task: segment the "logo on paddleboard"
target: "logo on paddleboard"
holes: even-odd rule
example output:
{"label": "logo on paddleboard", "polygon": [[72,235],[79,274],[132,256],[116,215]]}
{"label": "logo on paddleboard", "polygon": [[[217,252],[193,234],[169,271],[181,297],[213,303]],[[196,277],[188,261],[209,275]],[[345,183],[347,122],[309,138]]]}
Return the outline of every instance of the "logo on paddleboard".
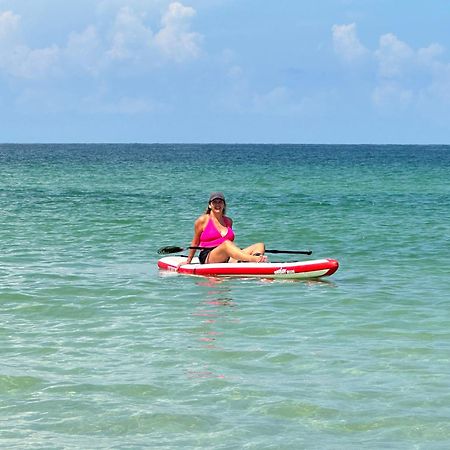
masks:
{"label": "logo on paddleboard", "polygon": [[295,272],[294,270],[290,270],[283,268],[281,268],[274,271],[274,274],[280,275],[281,274],[294,274]]}

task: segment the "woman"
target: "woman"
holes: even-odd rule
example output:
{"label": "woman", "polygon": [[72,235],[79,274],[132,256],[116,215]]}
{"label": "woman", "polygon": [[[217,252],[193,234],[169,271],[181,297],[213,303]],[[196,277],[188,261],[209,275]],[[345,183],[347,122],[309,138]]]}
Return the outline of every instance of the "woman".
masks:
{"label": "woman", "polygon": [[[264,256],[265,247],[263,243],[254,244],[242,250],[233,243],[235,235],[232,229],[233,222],[229,217],[225,216],[226,204],[224,195],[220,192],[215,192],[210,195],[207,211],[195,221],[194,234],[191,245],[193,247],[206,247],[199,253],[199,259],[201,264],[210,263],[218,263],[244,261],[259,262],[266,262],[268,257]],[[195,254],[196,249],[191,249],[185,264],[190,264]]]}

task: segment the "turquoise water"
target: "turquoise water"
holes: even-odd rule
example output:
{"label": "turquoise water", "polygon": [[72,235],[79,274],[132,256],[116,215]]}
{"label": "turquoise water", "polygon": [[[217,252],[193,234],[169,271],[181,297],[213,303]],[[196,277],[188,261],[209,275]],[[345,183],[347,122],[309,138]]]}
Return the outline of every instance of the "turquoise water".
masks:
{"label": "turquoise water", "polygon": [[[445,449],[450,447],[450,217],[450,147],[417,146],[103,145],[1,145],[0,150],[0,321],[0,447],[11,449],[103,449],[178,448],[319,449],[354,448]],[[159,246],[190,244],[194,220],[203,210],[210,191],[224,190],[239,245],[264,240],[271,249],[313,249],[312,258],[333,257],[342,264],[337,274],[321,282],[204,279],[159,273],[156,267]]]}

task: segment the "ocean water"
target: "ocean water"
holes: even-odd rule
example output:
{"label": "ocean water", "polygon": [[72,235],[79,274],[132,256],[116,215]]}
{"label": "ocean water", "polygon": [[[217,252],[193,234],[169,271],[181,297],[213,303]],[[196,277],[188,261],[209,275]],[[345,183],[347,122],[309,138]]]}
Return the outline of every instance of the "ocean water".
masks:
{"label": "ocean water", "polygon": [[[10,145],[0,145],[0,448],[15,449],[300,449],[450,449],[450,146],[184,145]],[[224,190],[240,246],[263,240],[270,249],[313,250],[312,258],[330,257],[340,260],[340,271],[324,281],[269,281],[250,279],[209,279],[160,273],[156,266],[158,248],[167,245],[189,245],[194,221],[205,209],[209,191]],[[271,255],[271,260],[289,259],[293,256]]]}

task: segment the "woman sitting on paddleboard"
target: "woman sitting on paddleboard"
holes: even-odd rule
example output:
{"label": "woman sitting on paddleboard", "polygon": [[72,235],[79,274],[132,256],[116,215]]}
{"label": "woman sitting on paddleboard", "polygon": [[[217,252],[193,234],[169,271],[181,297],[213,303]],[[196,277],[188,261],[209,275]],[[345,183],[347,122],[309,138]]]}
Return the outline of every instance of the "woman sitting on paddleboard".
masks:
{"label": "woman sitting on paddleboard", "polygon": [[[201,264],[210,263],[218,263],[242,261],[259,262],[267,262],[267,257],[263,255],[265,250],[264,243],[256,243],[242,250],[233,243],[235,235],[232,229],[233,222],[229,217],[225,216],[226,204],[224,195],[220,192],[215,192],[210,195],[207,211],[195,221],[194,236],[191,245],[193,247],[206,247],[199,253],[199,259]],[[195,254],[196,249],[191,249],[185,264],[190,264]]]}

